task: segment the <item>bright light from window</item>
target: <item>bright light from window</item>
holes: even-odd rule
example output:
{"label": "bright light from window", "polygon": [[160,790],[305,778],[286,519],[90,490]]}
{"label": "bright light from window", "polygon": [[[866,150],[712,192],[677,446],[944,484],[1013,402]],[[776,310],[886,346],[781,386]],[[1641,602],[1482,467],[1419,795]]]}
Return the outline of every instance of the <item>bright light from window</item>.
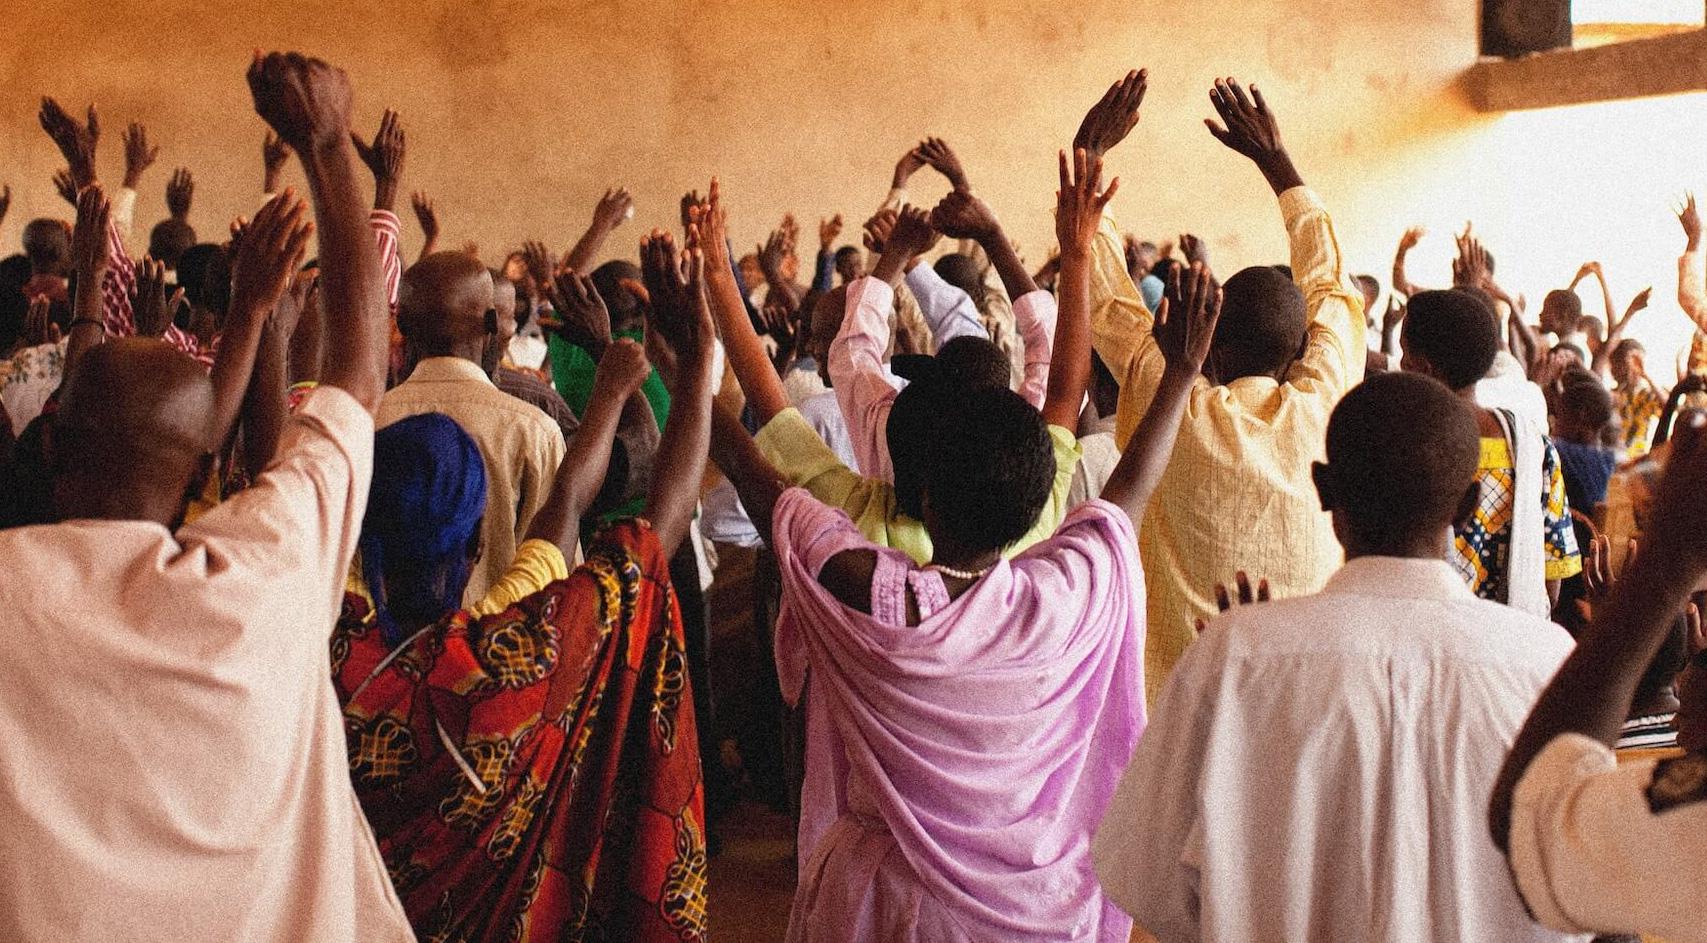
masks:
{"label": "bright light from window", "polygon": [[1611,24],[1702,25],[1707,22],[1707,5],[1701,0],[1572,0],[1572,19],[1574,24]]}

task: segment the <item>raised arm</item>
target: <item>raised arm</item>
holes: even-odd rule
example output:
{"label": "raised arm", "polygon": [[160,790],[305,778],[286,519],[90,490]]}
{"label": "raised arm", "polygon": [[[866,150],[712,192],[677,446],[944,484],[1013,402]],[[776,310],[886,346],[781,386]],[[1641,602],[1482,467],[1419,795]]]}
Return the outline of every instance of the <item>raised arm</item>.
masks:
{"label": "raised arm", "polygon": [[690,227],[690,247],[679,255],[669,234],[659,231],[642,247],[643,270],[652,305],[652,316],[648,319],[649,345],[668,349],[671,409],[659,448],[647,504],[647,516],[667,554],[685,537],[698,500],[710,441],[712,399],[716,381],[713,370],[715,332],[703,278],[705,263],[697,227]]}
{"label": "raised arm", "polygon": [[270,129],[265,134],[262,147],[263,167],[263,184],[262,193],[271,195],[278,192],[283,170],[292,152],[290,147]]}
{"label": "raised arm", "polygon": [[568,556],[573,553],[582,520],[604,484],[623,403],[641,387],[651,369],[641,345],[626,339],[611,343],[597,366],[591,395],[579,427],[558,467],[550,494],[530,522],[525,539],[543,539],[556,545]]}
{"label": "raised arm", "polygon": [[707,201],[691,210],[699,235],[698,244],[704,257],[704,280],[711,312],[723,342],[730,365],[761,427],[790,406],[781,381],[755,331],[737,283],[728,250],[726,210],[722,207],[719,181],[713,178]]}
{"label": "raised arm", "polygon": [[1497,782],[1490,805],[1490,823],[1494,841],[1503,851],[1509,848],[1514,790],[1532,761],[1556,736],[1577,733],[1611,747],[1616,744],[1639,682],[1695,588],[1707,573],[1707,546],[1699,525],[1707,516],[1707,435],[1677,439],[1657,491],[1641,549],[1603,603],[1594,607],[1591,624],[1541,696],[1516,739]]}
{"label": "raised arm", "polygon": [[389,108],[383,113],[379,129],[370,145],[354,132],[350,132],[350,139],[361,159],[371,171],[375,182],[374,209],[394,213],[399,185],[406,155],[406,135],[400,124],[398,113]]}
{"label": "raised arm", "polygon": [[414,213],[423,233],[423,244],[418,256],[418,260],[432,254],[436,249],[440,233],[440,225],[434,202],[428,195],[420,191],[416,191],[412,194],[411,203]]}
{"label": "raised arm", "polygon": [[932,212],[931,221],[934,228],[951,238],[974,240],[983,248],[1001,279],[1012,304],[1017,329],[1025,345],[1025,372],[1019,393],[1040,409],[1046,394],[1057,319],[1057,301],[1053,295],[1039,290],[989,206],[970,192],[956,190],[947,195]]}
{"label": "raised arm", "polygon": [[605,192],[596,205],[591,223],[563,260],[563,264],[577,272],[590,272],[595,258],[609,237],[622,223],[633,216],[633,200],[626,188],[617,188]]}
{"label": "raised arm", "polygon": [[72,232],[71,260],[76,277],[76,288],[73,300],[73,314],[62,373],[64,379],[69,381],[86,350],[105,341],[109,325],[103,309],[103,284],[109,263],[108,233],[110,225],[110,203],[99,184],[91,184],[82,191],[77,202],[77,220]]}
{"label": "raised arm", "polygon": [[1102,160],[1083,149],[1075,149],[1071,169],[1066,151],[1058,153],[1059,185],[1055,228],[1061,249],[1061,278],[1057,289],[1060,311],[1042,414],[1047,424],[1075,430],[1091,370],[1090,299],[1090,252],[1106,206],[1118,189],[1119,179],[1112,180],[1106,190],[1101,189]]}
{"label": "raised arm", "polygon": [[1406,270],[1406,260],[1409,252],[1418,244],[1427,231],[1421,227],[1410,227],[1401,235],[1392,264],[1391,281],[1393,291],[1408,298],[1420,290],[1408,281]]}
{"label": "raised arm", "polygon": [[1211,344],[1221,305],[1220,289],[1203,263],[1198,261],[1182,274],[1177,268],[1157,316],[1156,340],[1166,363],[1157,391],[1103,490],[1101,498],[1120,506],[1139,529],[1150,498],[1167,468],[1192,387],[1200,374]]}
{"label": "raised arm", "polygon": [[1624,333],[1636,314],[1647,308],[1651,297],[1653,287],[1649,286],[1633,297],[1622,316],[1615,321],[1609,321],[1606,335],[1599,349],[1593,357],[1592,368],[1596,375],[1604,377],[1608,371],[1612,351],[1621,342]]}
{"label": "raised arm", "polygon": [[372,234],[368,226],[354,149],[348,130],[351,98],[349,82],[342,70],[299,54],[272,54],[256,57],[247,74],[257,112],[300,157],[313,200],[320,258],[319,297],[326,342],[321,383],[345,390],[371,412],[376,410],[385,388],[389,322],[380,267]]}
{"label": "raised arm", "polygon": [[209,441],[222,449],[229,442],[252,379],[263,328],[302,262],[313,227],[307,216],[307,205],[288,189],[263,206],[252,223],[235,238],[232,262],[232,293],[219,353],[211,374],[215,394],[214,411],[209,421]]}
{"label": "raised arm", "polygon": [[1604,276],[1603,267],[1599,261],[1590,261],[1581,266],[1571,285],[1572,290],[1585,278],[1592,274],[1600,288],[1603,302],[1604,318],[1609,330],[1616,319],[1615,307],[1608,284]]}
{"label": "raised arm", "polygon": [[1686,203],[1676,211],[1686,237],[1686,246],[1678,261],[1678,304],[1700,331],[1707,331],[1707,289],[1703,285],[1703,272],[1700,251],[1703,225],[1693,193],[1687,195]]}

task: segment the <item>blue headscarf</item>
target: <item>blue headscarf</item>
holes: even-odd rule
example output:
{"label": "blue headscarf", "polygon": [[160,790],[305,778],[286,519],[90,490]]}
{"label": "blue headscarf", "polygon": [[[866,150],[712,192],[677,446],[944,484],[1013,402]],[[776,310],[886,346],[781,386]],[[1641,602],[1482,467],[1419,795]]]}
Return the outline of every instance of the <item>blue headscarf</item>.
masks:
{"label": "blue headscarf", "polygon": [[1146,275],[1138,284],[1141,295],[1148,309],[1153,313],[1157,310],[1163,296],[1165,285],[1159,277],[1152,275]]}
{"label": "blue headscarf", "polygon": [[456,422],[441,413],[429,413],[408,417],[376,432],[372,483],[359,543],[363,575],[374,603],[376,621],[387,644],[394,647],[402,641],[401,632],[388,610],[385,592],[386,566],[407,562],[415,572],[430,573],[442,565],[450,566],[449,578],[437,589],[439,610],[446,613],[458,609],[469,572],[468,546],[484,516],[487,490],[483,459],[474,441]]}

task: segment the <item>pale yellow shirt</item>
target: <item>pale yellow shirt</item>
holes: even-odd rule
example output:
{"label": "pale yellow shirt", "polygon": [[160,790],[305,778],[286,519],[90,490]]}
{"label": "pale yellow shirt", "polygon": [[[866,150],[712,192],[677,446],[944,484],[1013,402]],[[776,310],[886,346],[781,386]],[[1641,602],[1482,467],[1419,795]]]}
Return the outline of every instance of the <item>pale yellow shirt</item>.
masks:
{"label": "pale yellow shirt", "polygon": [[372,467],[373,421],[357,402],[338,388],[321,386],[286,423],[275,460],[254,484],[175,532],[143,521],[79,521],[0,532],[0,593],[8,655],[0,663],[0,925],[0,940],[224,940],[345,943],[415,939],[351,786],[342,715],[328,667],[328,643],[365,509]]}
{"label": "pale yellow shirt", "polygon": [[[1275,598],[1316,593],[1344,559],[1327,513],[1323,512],[1311,477],[1311,463],[1322,456],[1329,415],[1341,396],[1364,377],[1365,325],[1361,298],[1346,288],[1338,243],[1328,215],[1314,192],[1300,186],[1281,195],[1279,204],[1291,244],[1291,267],[1310,314],[1306,348],[1282,382],[1266,377],[1246,377],[1218,387],[1199,377],[1191,393],[1172,458],[1143,520],[1139,541],[1148,586],[1147,687],[1152,703],[1194,634],[1195,620],[1215,614],[1214,589],[1217,583],[1232,584],[1236,570],[1269,580]],[[1115,439],[1124,448],[1153,397],[1166,363],[1152,337],[1153,318],[1128,275],[1119,230],[1105,217],[1092,250],[1092,345],[1121,385]]]}
{"label": "pale yellow shirt", "polygon": [[504,573],[517,555],[517,548],[535,514],[548,497],[566,446],[559,427],[540,409],[498,389],[477,365],[459,358],[441,357],[420,361],[406,381],[385,394],[375,420],[380,429],[409,416],[436,412],[450,417],[475,441],[484,459],[487,483],[487,504],[481,532],[481,559],[471,574],[462,602],[472,607]]}

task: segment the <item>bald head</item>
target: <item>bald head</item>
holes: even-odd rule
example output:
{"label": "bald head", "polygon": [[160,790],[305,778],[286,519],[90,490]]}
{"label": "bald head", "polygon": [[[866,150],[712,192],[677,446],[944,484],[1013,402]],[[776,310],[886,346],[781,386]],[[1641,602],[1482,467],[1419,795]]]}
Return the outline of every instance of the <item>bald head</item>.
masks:
{"label": "bald head", "polygon": [[476,259],[458,250],[430,254],[404,272],[399,298],[399,329],[407,340],[425,356],[459,355],[458,348],[476,347],[496,329],[492,315],[493,284],[490,272]]}
{"label": "bald head", "polygon": [[55,505],[61,516],[156,520],[170,525],[182,512],[190,482],[211,450],[209,425],[214,413],[214,390],[206,370],[198,363],[157,339],[119,338],[93,348],[83,355],[64,391],[51,434]]}

